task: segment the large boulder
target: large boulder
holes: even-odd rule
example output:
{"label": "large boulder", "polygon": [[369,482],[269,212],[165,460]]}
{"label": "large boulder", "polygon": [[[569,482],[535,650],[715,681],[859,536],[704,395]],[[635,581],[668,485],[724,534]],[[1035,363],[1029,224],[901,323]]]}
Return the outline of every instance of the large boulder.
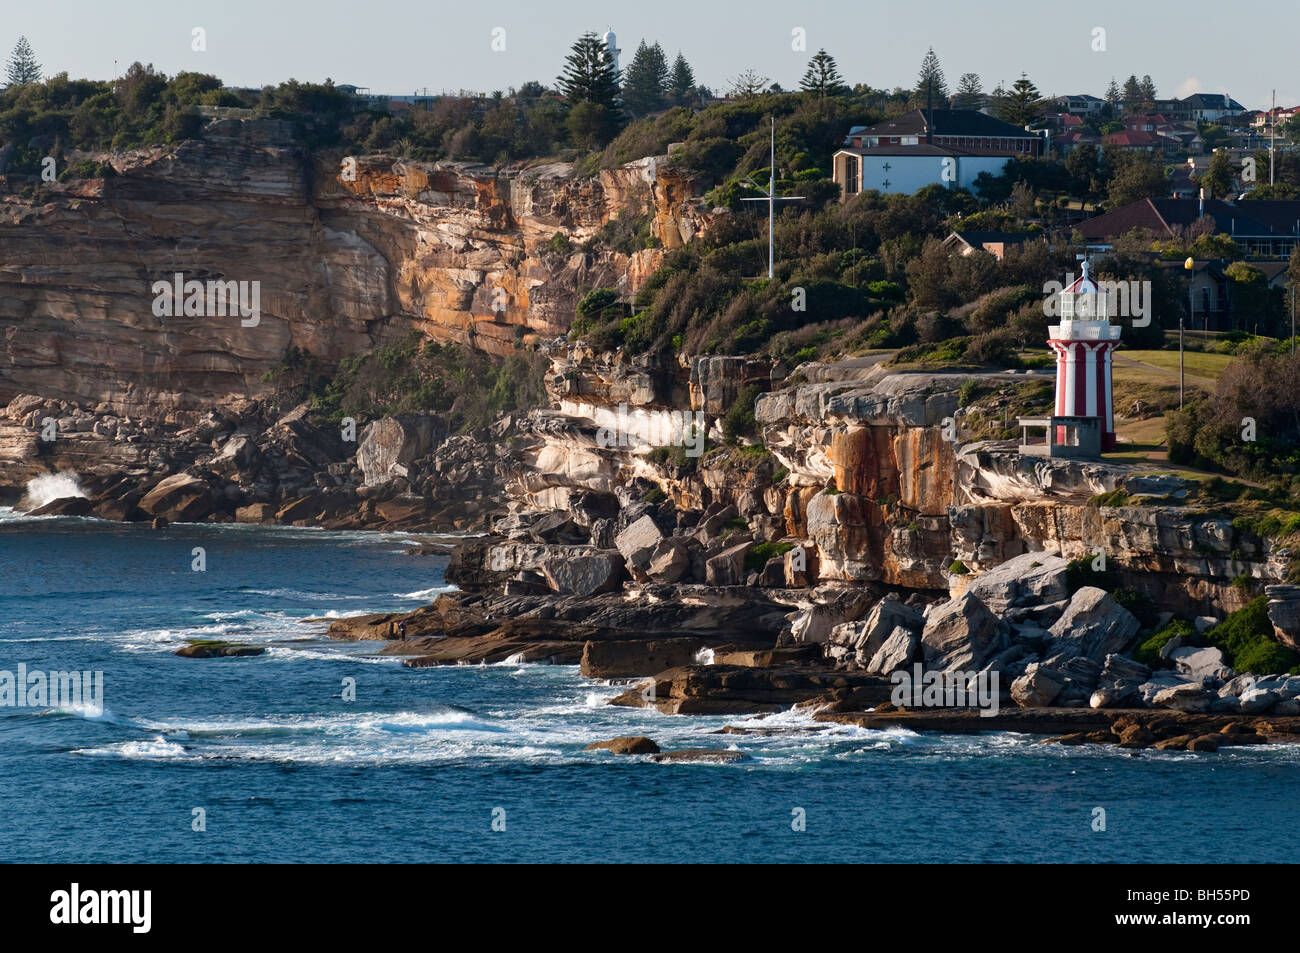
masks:
{"label": "large boulder", "polygon": [[1200,647],[1187,646],[1173,650],[1170,654],[1170,660],[1174,662],[1176,669],[1181,673],[1196,677],[1208,676],[1217,679],[1231,679],[1235,674],[1225,662],[1222,651],[1216,647]]}
{"label": "large boulder", "polygon": [[70,497],[61,497],[50,501],[29,512],[27,515],[36,516],[58,515],[63,516],[82,516],[91,512],[95,505],[91,500],[83,496],[72,496]]}
{"label": "large boulder", "polygon": [[1198,683],[1186,683],[1162,689],[1153,696],[1151,704],[1156,707],[1163,707],[1186,712],[1205,712],[1215,698]]}
{"label": "large boulder", "polygon": [[906,669],[915,659],[920,643],[920,637],[917,631],[897,625],[867,664],[867,671],[872,674],[889,675],[900,669]]}
{"label": "large boulder", "polygon": [[721,539],[730,528],[728,524],[739,518],[739,513],[735,506],[729,505],[710,507],[696,528],[693,536],[703,545],[708,545]]}
{"label": "large boulder", "polygon": [[617,587],[622,577],[623,559],[616,551],[593,551],[589,553],[576,554],[552,555],[543,559],[538,567],[550,589],[560,594],[583,596],[612,591]]}
{"label": "large boulder", "polygon": [[590,537],[589,533],[578,526],[568,513],[557,511],[542,516],[531,523],[522,533],[538,543],[575,544],[586,542]]}
{"label": "large boulder", "polygon": [[745,558],[754,544],[749,540],[726,548],[706,561],[705,568],[706,573],[705,580],[709,586],[736,586],[743,585],[746,579]]}
{"label": "large boulder", "polygon": [[825,641],[825,655],[829,660],[850,662],[867,667],[897,628],[919,634],[924,620],[920,611],[902,603],[894,593],[889,593],[874,605],[863,620],[845,622],[835,626]]}
{"label": "large boulder", "polygon": [[1057,555],[1039,552],[1022,554],[974,578],[966,589],[979,597],[991,611],[1000,614],[1012,606],[1028,602],[1051,603],[1067,598],[1066,577],[1068,561]]}
{"label": "large boulder", "polygon": [[271,503],[254,503],[246,506],[237,507],[235,515],[236,522],[257,524],[270,522],[274,520],[276,509]]}
{"label": "large boulder", "polygon": [[226,440],[216,455],[208,464],[208,468],[214,472],[224,474],[239,472],[244,473],[254,470],[261,461],[262,453],[250,436],[243,434],[235,434]]}
{"label": "large boulder", "polygon": [[925,618],[921,641],[926,668],[944,671],[977,671],[993,656],[1007,647],[1009,643],[1007,628],[976,595],[967,592],[932,608]]}
{"label": "large boulder", "polygon": [[1038,663],[1030,663],[1026,668],[1025,673],[1013,681],[1010,689],[1012,698],[1021,708],[1044,707],[1050,706],[1060,694],[1065,684],[1066,679],[1061,673]]}
{"label": "large boulder", "polygon": [[653,675],[671,668],[692,664],[705,643],[698,639],[683,638],[654,640],[614,640],[586,641],[580,663],[580,673],[587,678],[628,678]]}
{"label": "large boulder", "polygon": [[150,490],[139,502],[139,508],[154,517],[163,517],[169,522],[192,522],[200,520],[212,513],[214,506],[212,493],[206,482],[186,473],[178,473],[165,478]]}
{"label": "large boulder", "polygon": [[651,552],[646,568],[647,575],[655,582],[669,584],[678,582],[690,572],[691,564],[691,550],[686,539],[682,537],[669,537],[659,541]]}
{"label": "large boulder", "polygon": [[1136,704],[1140,696],[1140,687],[1151,676],[1151,670],[1146,666],[1125,656],[1117,654],[1108,654],[1105,659],[1098,677],[1096,690],[1091,697],[1092,707],[1107,707],[1114,705]]}
{"label": "large boulder", "polygon": [[664,539],[664,535],[651,516],[645,515],[633,522],[616,535],[614,542],[617,549],[631,569],[642,570],[646,568],[657,545]]}
{"label": "large boulder", "polygon": [[364,428],[357,450],[357,463],[363,474],[365,485],[370,486],[381,484],[395,477],[409,475],[409,465],[417,459],[430,453],[445,434],[445,426],[441,418],[434,415],[404,415],[376,420]]}
{"label": "large boulder", "polygon": [[1100,664],[1108,654],[1121,652],[1138,632],[1141,623],[1129,611],[1116,603],[1111,594],[1097,587],[1084,586],[1076,592],[1061,617],[1049,630],[1053,638],[1048,648],[1048,655],[1084,656]]}
{"label": "large boulder", "polygon": [[259,447],[262,455],[276,458],[282,466],[297,470],[315,472],[326,468],[329,464],[343,460],[350,454],[354,445],[343,441],[338,431],[332,428],[319,428],[309,420],[310,408],[307,402],[299,405],[279,419],[259,437]]}
{"label": "large boulder", "polygon": [[831,589],[827,599],[805,606],[796,612],[791,621],[789,636],[790,641],[803,644],[826,644],[841,626],[855,623],[867,614],[872,605],[873,594],[864,589],[851,588],[847,590]]}
{"label": "large boulder", "polygon": [[1172,671],[1159,671],[1152,674],[1150,678],[1138,686],[1138,691],[1142,704],[1150,706],[1155,704],[1155,698],[1169,688],[1180,687],[1191,685],[1199,689],[1203,687],[1200,680],[1191,678]]}
{"label": "large boulder", "polygon": [[749,755],[737,750],[723,749],[690,748],[658,753],[650,755],[650,760],[661,763],[694,762],[726,764],[749,760]]}
{"label": "large boulder", "polygon": [[781,557],[785,585],[790,588],[802,588],[811,586],[818,576],[816,552],[800,543],[795,546]]}
{"label": "large boulder", "polygon": [[1265,593],[1268,597],[1267,610],[1269,618],[1273,626],[1275,639],[1294,650],[1300,651],[1300,585],[1277,585],[1266,587]]}
{"label": "large boulder", "polygon": [[607,740],[595,742],[586,746],[583,750],[587,751],[606,750],[613,754],[623,755],[636,754],[657,754],[660,750],[659,746],[650,738],[643,736],[622,736]]}

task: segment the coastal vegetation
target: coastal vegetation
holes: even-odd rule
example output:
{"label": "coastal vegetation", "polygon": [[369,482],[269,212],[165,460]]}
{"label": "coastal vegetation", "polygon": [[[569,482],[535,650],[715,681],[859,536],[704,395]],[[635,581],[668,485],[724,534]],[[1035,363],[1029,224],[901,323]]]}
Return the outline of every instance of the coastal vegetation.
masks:
{"label": "coastal vegetation", "polygon": [[1218,648],[1222,651],[1225,664],[1240,672],[1250,672],[1257,675],[1300,674],[1300,656],[1276,641],[1267,612],[1267,597],[1259,596],[1229,615],[1220,623],[1202,633],[1188,620],[1173,620],[1151,634],[1134,652],[1134,659],[1154,668],[1173,667],[1160,653],[1171,640],[1177,638],[1180,645]]}
{"label": "coastal vegetation", "polygon": [[324,367],[311,353],[292,346],[266,379],[274,386],[273,402],[282,410],[307,400],[314,419],[321,423],[335,423],[347,416],[362,422],[385,416],[419,412],[438,412],[447,416],[452,431],[472,430],[488,425],[498,414],[536,406],[544,401],[542,377],[547,362],[535,352],[520,352],[502,360],[456,343],[440,344],[413,333],[403,339],[344,359],[335,370]]}

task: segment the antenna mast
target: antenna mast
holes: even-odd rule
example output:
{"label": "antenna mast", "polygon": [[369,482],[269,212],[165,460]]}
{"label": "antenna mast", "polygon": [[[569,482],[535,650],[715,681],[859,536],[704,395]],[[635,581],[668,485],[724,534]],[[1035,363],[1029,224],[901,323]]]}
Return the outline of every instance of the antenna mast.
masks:
{"label": "antenna mast", "polygon": [[751,180],[751,186],[757,190],[765,193],[765,198],[744,198],[740,201],[767,201],[769,205],[769,257],[767,278],[772,279],[774,275],[774,210],[776,201],[795,201],[803,199],[803,196],[795,196],[779,197],[775,196],[775,122],[774,115],[770,117],[771,127],[770,152],[770,165],[769,187],[766,189]]}

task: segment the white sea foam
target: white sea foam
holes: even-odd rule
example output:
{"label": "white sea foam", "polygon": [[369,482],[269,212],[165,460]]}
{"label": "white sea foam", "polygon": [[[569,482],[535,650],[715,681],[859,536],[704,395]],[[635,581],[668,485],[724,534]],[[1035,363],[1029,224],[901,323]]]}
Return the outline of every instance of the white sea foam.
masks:
{"label": "white sea foam", "polygon": [[41,475],[27,482],[24,496],[18,507],[24,511],[34,510],[54,500],[71,497],[80,497],[85,498],[87,494],[81,489],[77,474],[71,470],[64,470],[57,473]]}
{"label": "white sea foam", "polygon": [[95,757],[118,757],[133,760],[167,760],[188,759],[197,760],[203,756],[187,751],[181,744],[161,738],[148,740],[125,741],[91,748],[75,749],[70,753]]}
{"label": "white sea foam", "polygon": [[369,655],[356,655],[341,651],[332,651],[304,648],[295,648],[271,645],[267,649],[264,656],[275,660],[296,661],[337,661],[370,664],[400,666],[402,659],[396,656],[384,657]]}
{"label": "white sea foam", "polygon": [[442,585],[406,593],[392,593],[395,598],[424,600],[425,601],[435,599],[439,594],[458,591],[458,587],[451,585]]}

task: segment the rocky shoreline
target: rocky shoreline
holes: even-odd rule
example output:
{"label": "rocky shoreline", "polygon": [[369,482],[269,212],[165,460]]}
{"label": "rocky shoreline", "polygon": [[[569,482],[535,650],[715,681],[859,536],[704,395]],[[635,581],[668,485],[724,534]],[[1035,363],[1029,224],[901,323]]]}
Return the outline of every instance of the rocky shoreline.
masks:
{"label": "rocky shoreline", "polygon": [[[1067,560],[1046,553],[1024,555],[972,581],[960,595],[919,606],[845,587],[818,594],[823,601],[809,605],[807,591],[692,585],[649,585],[595,595],[505,594],[466,570],[503,541],[475,540],[459,546],[448,574],[479,590],[448,593],[414,612],[367,615],[333,621],[327,633],[337,639],[383,641],[379,654],[402,656],[406,666],[536,662],[579,665],[583,676],[628,685],[611,703],[683,715],[750,715],[800,708],[818,722],[951,733],[1006,731],[1045,735],[1062,744],[1088,743],[1167,750],[1211,751],[1233,745],[1300,742],[1300,676],[1242,676],[1223,666],[1220,650],[1165,643],[1166,668],[1151,668],[1119,653],[1139,632],[1138,621],[1103,590],[1086,586],[1066,594]],[[1000,686],[993,710],[897,703],[897,674],[913,668],[946,673],[956,669],[998,673]],[[406,639],[393,638],[400,624],[406,626]]]}
{"label": "rocky shoreline", "polygon": [[[1250,740],[1285,741],[1300,710],[1300,677],[1236,671],[1214,628],[1267,597],[1268,643],[1288,652],[1300,645],[1300,588],[1285,584],[1291,555],[1272,540],[1198,501],[1193,481],[1137,465],[1024,457],[1004,441],[972,439],[960,426],[975,413],[958,398],[972,387],[984,388],[993,411],[1022,385],[1011,376],[900,372],[861,360],[803,367],[794,377],[776,363],[722,356],[640,361],[557,339],[548,346],[550,408],[499,418],[488,431],[455,435],[437,414],[419,414],[362,422],[355,445],[312,420],[306,404],[278,417],[257,402],[195,420],[130,418],[32,397],[16,397],[0,414],[0,458],[11,488],[29,475],[75,469],[84,494],[55,500],[35,511],[165,523],[206,521],[476,534],[453,545],[444,578],[458,588],[419,610],[334,620],[331,638],[376,641],[410,667],[528,661],[579,665],[585,677],[628,682],[616,703],[680,714],[743,715],[804,707],[818,716],[951,730],[968,723],[1106,744],[1207,748]],[[997,680],[980,719],[938,700],[900,705],[893,679],[910,674]],[[649,439],[683,403],[702,414],[709,449],[696,458]],[[728,438],[721,418],[756,386],[753,437]],[[1187,630],[1134,658],[1152,632],[1175,617]],[[39,433],[51,418],[60,437],[42,450]]]}

